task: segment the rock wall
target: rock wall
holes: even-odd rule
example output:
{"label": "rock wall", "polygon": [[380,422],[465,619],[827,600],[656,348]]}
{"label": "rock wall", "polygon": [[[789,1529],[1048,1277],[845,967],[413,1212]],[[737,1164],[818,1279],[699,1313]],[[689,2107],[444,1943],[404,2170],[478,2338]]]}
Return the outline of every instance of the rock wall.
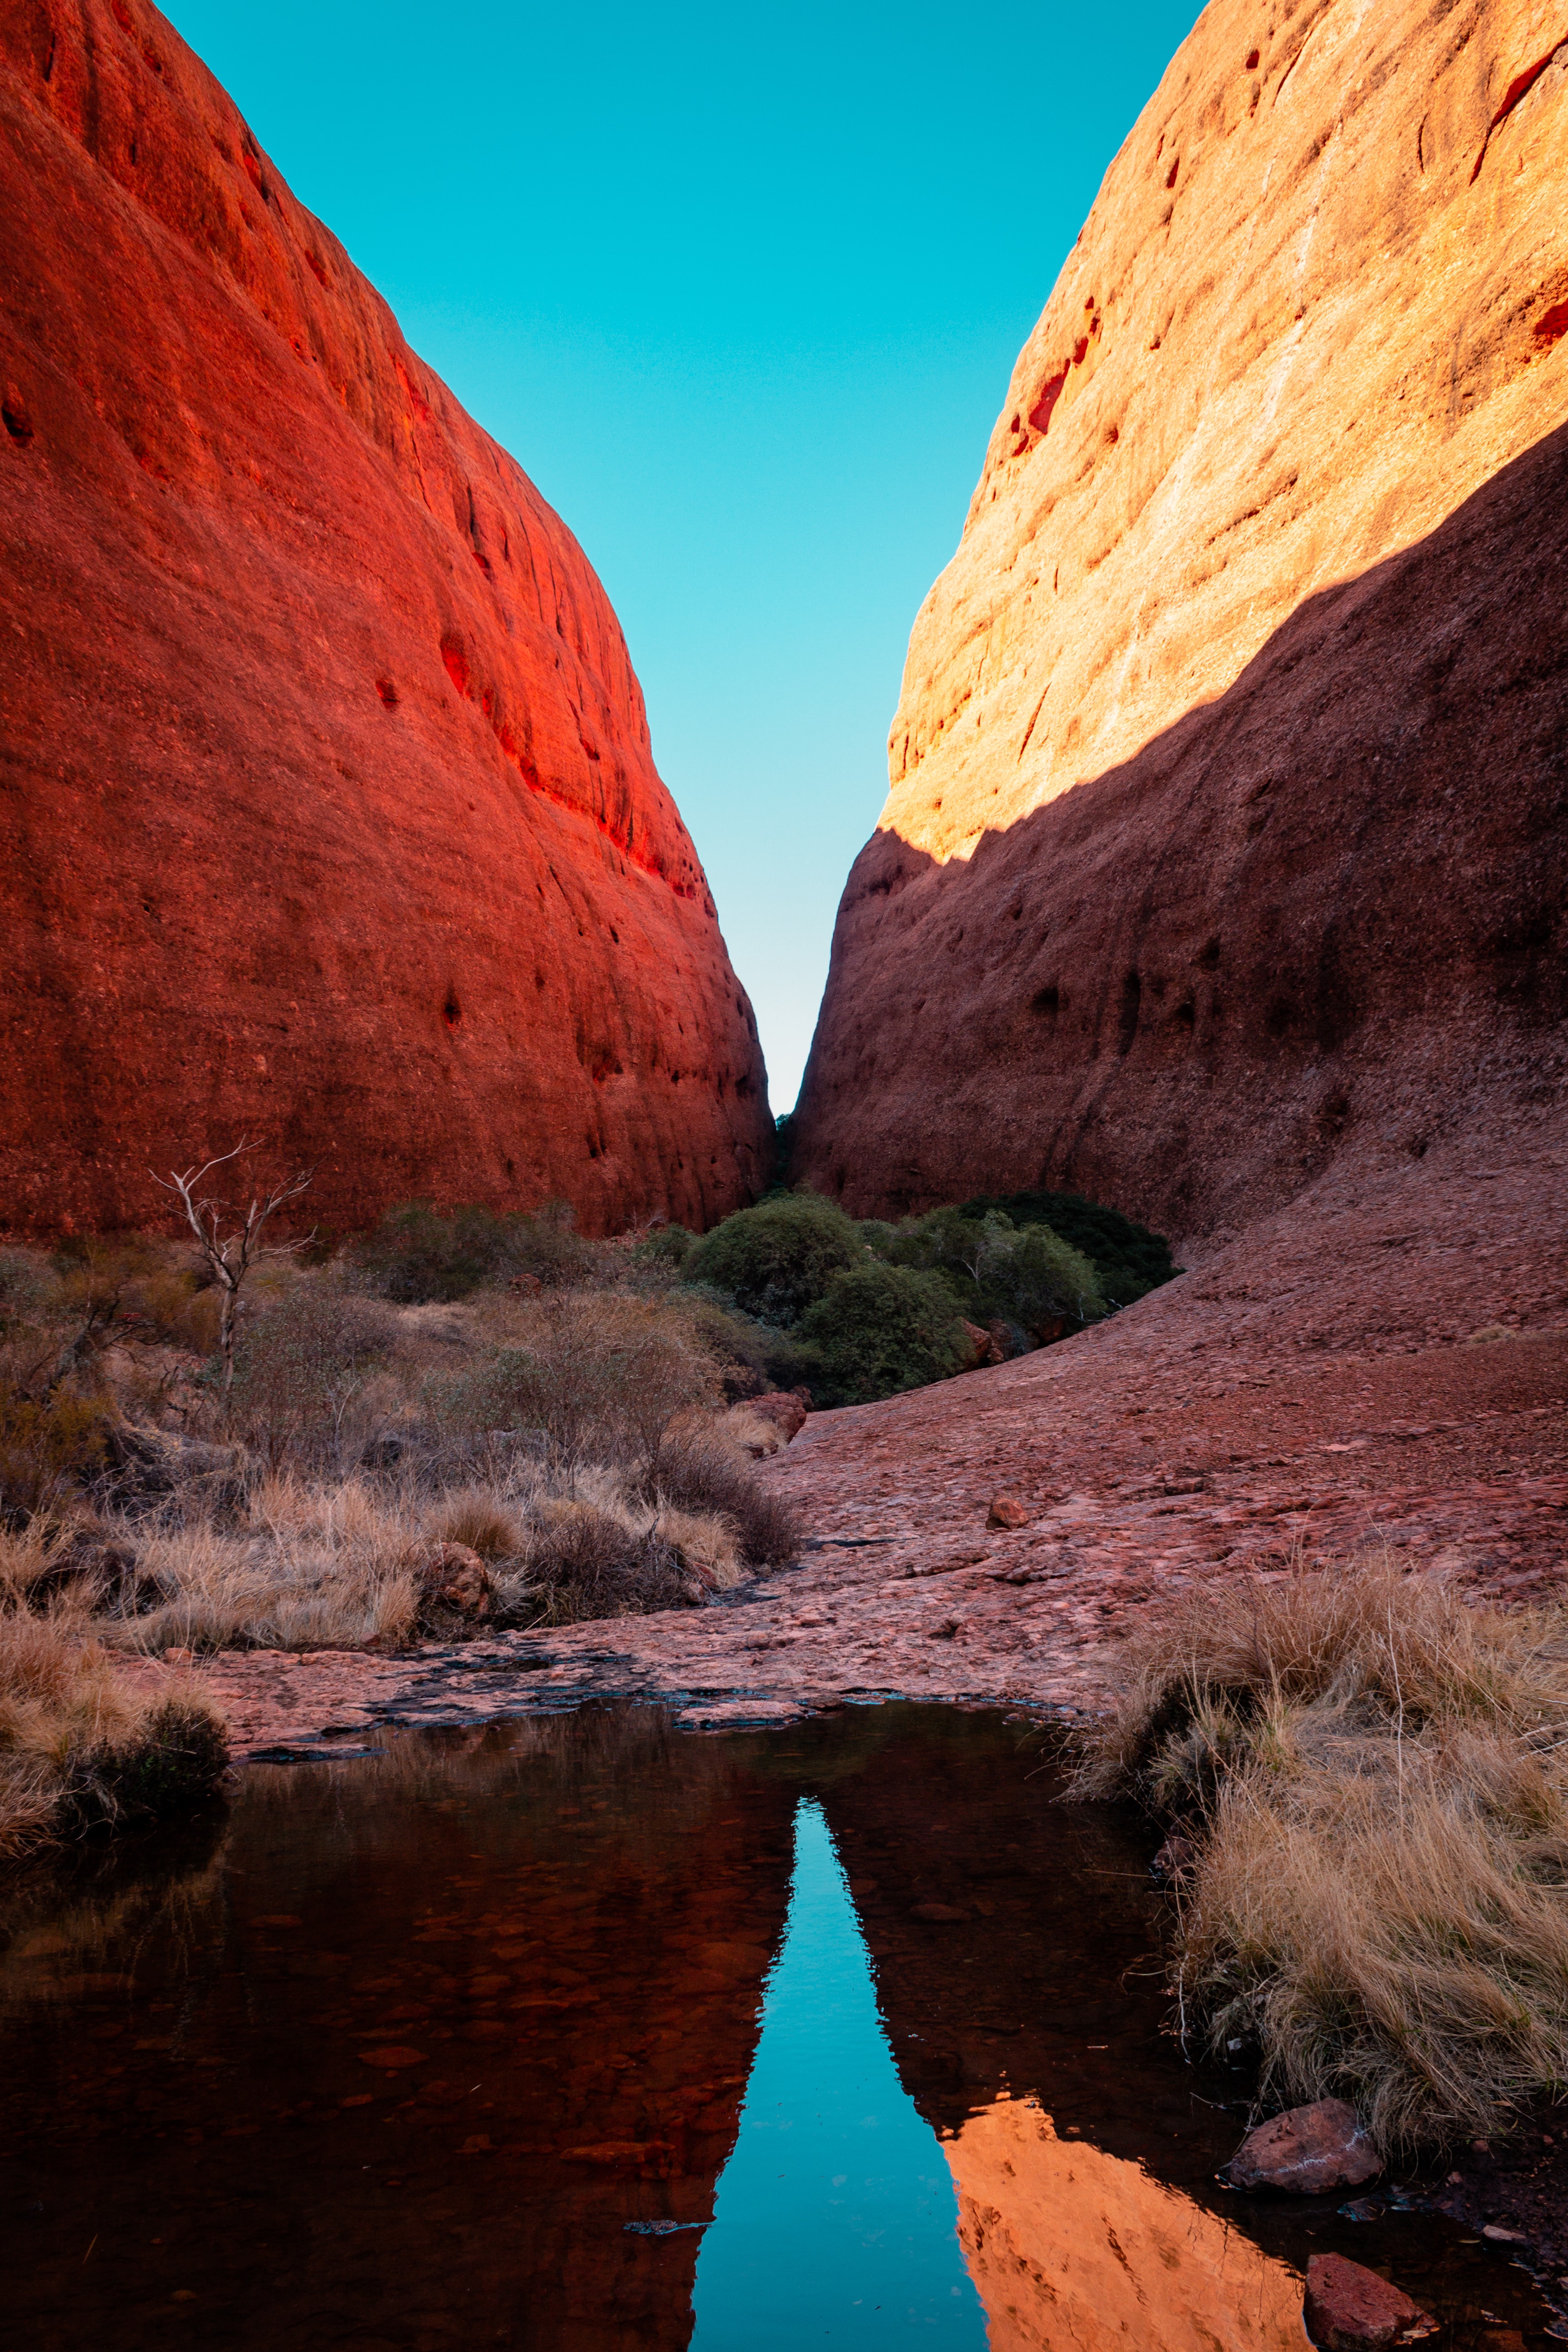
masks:
{"label": "rock wall", "polygon": [[1040,1183],[1085,1189],[1190,1238],[1274,1208],[1346,1155],[1389,1164],[1458,1129],[1492,1148],[1555,1097],[1563,1073],[1568,598],[1568,15],[1541,0],[1305,0],[1294,7],[1213,0],[1117,156],[1012,379],[959,549],[917,618],[890,743],[891,794],[846,888],[801,1113],[796,1171],[865,1213]]}
{"label": "rock wall", "polygon": [[746,1200],[768,1174],[771,1135],[754,1019],[731,970],[701,867],[652,759],[642,698],[615,614],[579,547],[526,478],[406,347],[389,311],[329,232],[295,201],[223,91],[146,0],[0,0],[0,1220],[15,1230],[147,1223],[158,1201],[145,1171],[260,1136],[271,1165],[315,1162],[317,1213],[346,1223],[414,1193],[512,1206],[564,1195],[593,1231],[659,1211],[700,1226]]}

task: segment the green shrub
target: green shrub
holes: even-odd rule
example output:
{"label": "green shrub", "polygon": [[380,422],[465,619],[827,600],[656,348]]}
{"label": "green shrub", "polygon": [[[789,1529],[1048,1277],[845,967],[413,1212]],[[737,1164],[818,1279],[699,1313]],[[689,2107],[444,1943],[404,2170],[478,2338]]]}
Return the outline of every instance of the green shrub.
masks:
{"label": "green shrub", "polygon": [[1094,1265],[1047,1226],[1040,1223],[1017,1230],[1005,1214],[994,1211],[977,1218],[949,1205],[894,1231],[880,1251],[890,1264],[938,1272],[948,1284],[952,1299],[965,1316],[975,1321],[1007,1320],[1037,1338],[1057,1337],[1063,1321],[1079,1325],[1101,1317],[1107,1310]]}
{"label": "green shrub", "polygon": [[812,1385],[817,1401],[828,1404],[864,1402],[926,1384],[959,1370],[973,1358],[951,1289],[939,1275],[870,1260],[839,1275],[803,1317],[801,1333],[817,1350],[822,1369]]}
{"label": "green shrub", "polygon": [[1094,1264],[1047,1225],[1039,1224],[1016,1231],[988,1220],[982,1253],[978,1289],[987,1319],[997,1317],[1017,1323],[1034,1337],[1056,1336],[1053,1327],[1064,1320],[1080,1325],[1101,1317],[1107,1311]]}
{"label": "green shrub", "polygon": [[651,1230],[637,1245],[633,1255],[641,1263],[656,1266],[667,1266],[679,1270],[684,1267],[698,1238],[680,1223],[669,1223]]}
{"label": "green shrub", "polygon": [[852,1221],[836,1205],[807,1192],[773,1197],[730,1216],[698,1244],[687,1265],[688,1279],[720,1291],[747,1315],[785,1328],[797,1325],[812,1303],[823,1297],[834,1276],[863,1262],[866,1249]]}
{"label": "green shrub", "polygon": [[727,1403],[732,1403],[773,1387],[787,1389],[808,1383],[819,1366],[815,1351],[794,1334],[740,1312],[719,1292],[692,1285],[668,1297],[666,1310],[676,1316],[715,1365]]}
{"label": "green shrub", "polygon": [[966,1219],[982,1219],[989,1213],[1004,1213],[1016,1227],[1047,1226],[1092,1261],[1100,1276],[1101,1291],[1109,1304],[1121,1307],[1173,1278],[1176,1272],[1168,1241],[1112,1208],[1071,1192],[1027,1192],[1000,1196],[976,1196],[962,1204],[957,1213]]}

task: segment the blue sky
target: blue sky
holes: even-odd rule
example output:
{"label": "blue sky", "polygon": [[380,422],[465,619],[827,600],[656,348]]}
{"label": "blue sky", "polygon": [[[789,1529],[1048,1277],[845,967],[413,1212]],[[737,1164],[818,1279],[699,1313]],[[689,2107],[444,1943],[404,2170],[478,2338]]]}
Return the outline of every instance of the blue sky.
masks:
{"label": "blue sky", "polygon": [[886,740],[914,613],[955,544],[1010,369],[1117,149],[1194,18],[1192,0],[1131,0],[1110,19],[1046,0],[1019,12],[907,5],[537,7],[478,0],[437,8],[398,0],[175,0],[164,12],[226,86],[299,196],[327,222],[394,307],[409,339],[530,474],[579,538],[617,608],[647,700],[656,757],[707,866],[733,961],[757,1008],[775,1112],[792,1106],[820,997],[837,896],[886,794]]}

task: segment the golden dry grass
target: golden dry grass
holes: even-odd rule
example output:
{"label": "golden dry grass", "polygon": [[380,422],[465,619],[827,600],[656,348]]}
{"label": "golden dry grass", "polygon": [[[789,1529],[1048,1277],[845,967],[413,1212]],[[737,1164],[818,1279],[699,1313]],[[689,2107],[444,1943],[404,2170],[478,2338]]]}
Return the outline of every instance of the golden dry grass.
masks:
{"label": "golden dry grass", "polygon": [[[78,1619],[0,1608],[0,1855],[10,1856],[59,1827],[68,1811],[114,1814],[125,1792],[184,1780],[199,1794],[222,1759],[218,1719],[201,1696],[186,1688],[151,1698],[132,1686],[123,1668]],[[169,1771],[169,1752],[187,1747],[203,1750],[205,1759],[192,1774],[176,1762]]]}
{"label": "golden dry grass", "polygon": [[1258,2042],[1265,2093],[1281,2098],[1350,2097],[1384,2147],[1410,2149],[1502,2127],[1514,2104],[1568,2085],[1568,1612],[1509,1612],[1468,1605],[1442,1581],[1403,1574],[1376,1556],[1338,1570],[1297,1568],[1282,1580],[1187,1595],[1128,1643],[1121,1702],[1092,1736],[1078,1790],[1085,1795],[1134,1794],[1188,1830],[1196,1855],[1178,1898],[1173,1977],[1185,2023],[1216,2050],[1239,2039]]}

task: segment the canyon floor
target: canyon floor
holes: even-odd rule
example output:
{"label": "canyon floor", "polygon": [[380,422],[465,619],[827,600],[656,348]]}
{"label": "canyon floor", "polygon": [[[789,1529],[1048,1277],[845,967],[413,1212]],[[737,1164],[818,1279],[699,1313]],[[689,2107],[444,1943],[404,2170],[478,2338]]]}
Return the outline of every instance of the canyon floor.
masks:
{"label": "canyon floor", "polygon": [[[1497,1168],[1460,1146],[1362,1174],[1339,1172],[1276,1217],[1212,1246],[1181,1278],[1106,1324],[1033,1355],[879,1403],[813,1415],[792,1446],[762,1469],[799,1504],[808,1537],[797,1563],[751,1582],[710,1608],[502,1634],[387,1657],[331,1652],[224,1654],[194,1670],[229,1716],[236,1756],[346,1754],[373,1738],[376,1725],[470,1722],[612,1696],[668,1703],[691,1730],[791,1719],[801,1713],[900,1695],[1017,1707],[1069,1721],[1105,1703],[1121,1640],[1142,1612],[1184,1584],[1285,1571],[1292,1557],[1341,1559],[1382,1543],[1415,1569],[1446,1570],[1479,1597],[1516,1603],[1557,1593],[1568,1568],[1568,1155],[1546,1139]],[[1016,1496],[1029,1516],[1016,1530],[986,1524],[996,1495]]]}

